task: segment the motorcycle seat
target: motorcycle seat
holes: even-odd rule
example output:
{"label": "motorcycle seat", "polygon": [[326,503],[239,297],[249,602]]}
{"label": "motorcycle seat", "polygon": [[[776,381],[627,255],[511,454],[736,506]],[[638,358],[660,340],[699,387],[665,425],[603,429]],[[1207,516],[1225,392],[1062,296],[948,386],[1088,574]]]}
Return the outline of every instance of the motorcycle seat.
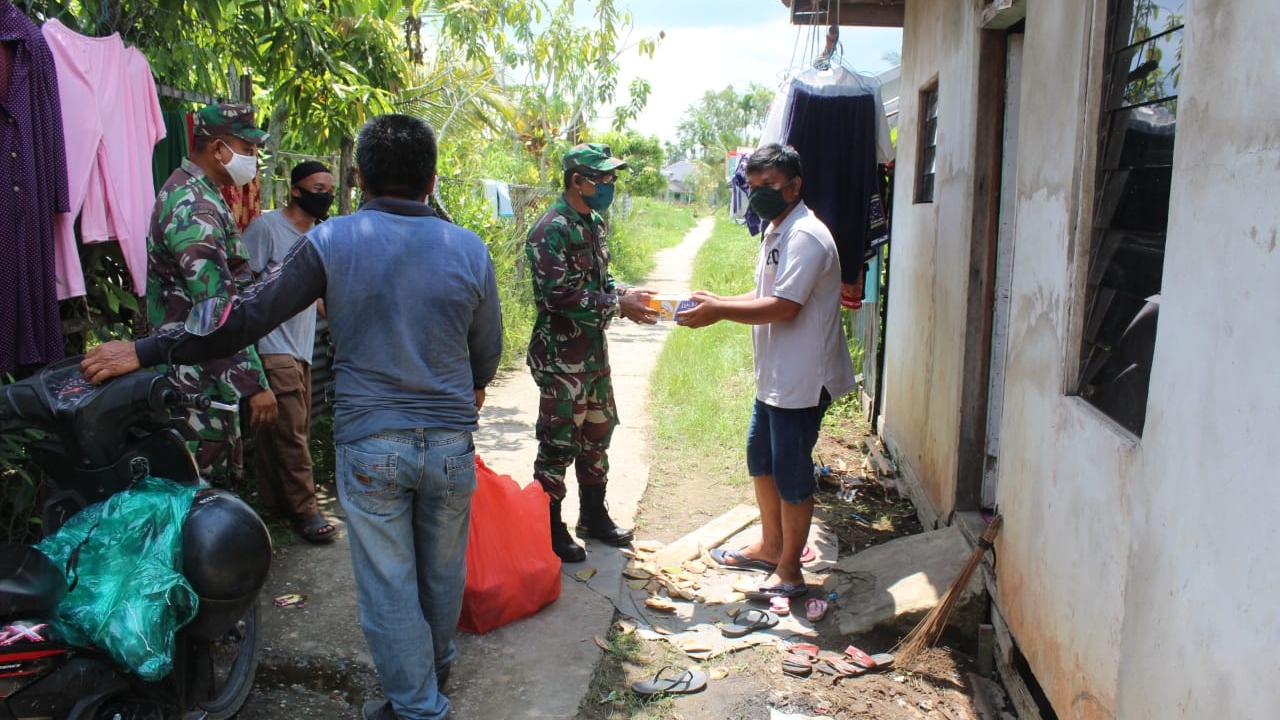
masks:
{"label": "motorcycle seat", "polygon": [[30,545],[0,545],[0,620],[37,619],[51,617],[67,590],[64,576],[49,558]]}

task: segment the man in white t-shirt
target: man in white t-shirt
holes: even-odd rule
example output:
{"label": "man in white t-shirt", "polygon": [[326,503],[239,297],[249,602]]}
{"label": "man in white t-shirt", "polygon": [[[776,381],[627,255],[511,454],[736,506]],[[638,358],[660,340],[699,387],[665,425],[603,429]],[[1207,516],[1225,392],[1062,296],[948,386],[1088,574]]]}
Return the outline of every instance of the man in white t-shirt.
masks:
{"label": "man in white t-shirt", "polygon": [[725,319],[751,325],[757,395],[748,429],[747,462],[760,511],[762,532],[760,541],[737,549],[718,548],[710,554],[724,566],[770,572],[758,591],[747,596],[759,600],[800,597],[808,591],[800,565],[812,518],[816,485],[811,457],[827,405],[854,388],[853,367],[840,315],[841,274],[837,250],[829,230],[801,201],[801,159],[792,147],[769,143],[752,154],[746,166],[750,207],[768,223],[755,270],[755,291],[732,298],[701,291],[692,294],[698,305],[679,314],[679,324],[696,329]]}

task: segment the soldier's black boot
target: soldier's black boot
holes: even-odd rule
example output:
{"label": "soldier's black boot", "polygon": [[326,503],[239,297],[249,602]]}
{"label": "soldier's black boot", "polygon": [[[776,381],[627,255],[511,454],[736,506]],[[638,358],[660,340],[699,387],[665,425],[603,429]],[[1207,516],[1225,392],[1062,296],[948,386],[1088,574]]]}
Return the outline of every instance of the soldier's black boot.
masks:
{"label": "soldier's black boot", "polygon": [[586,486],[579,486],[580,510],[579,521],[575,529],[576,534],[580,537],[598,540],[610,545],[621,547],[628,545],[635,535],[632,530],[619,528],[609,516],[605,502],[606,484]]}
{"label": "soldier's black boot", "polygon": [[574,541],[561,517],[561,501],[552,499],[550,503],[551,543],[553,551],[564,563],[576,563],[585,561],[586,557],[585,549]]}

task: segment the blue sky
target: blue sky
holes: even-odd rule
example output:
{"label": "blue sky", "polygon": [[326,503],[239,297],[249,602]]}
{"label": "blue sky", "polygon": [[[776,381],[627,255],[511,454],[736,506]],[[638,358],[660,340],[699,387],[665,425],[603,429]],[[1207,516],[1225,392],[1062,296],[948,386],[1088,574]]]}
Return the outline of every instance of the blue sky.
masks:
{"label": "blue sky", "polygon": [[[621,0],[621,5],[628,5],[636,25],[628,44],[662,31],[666,34],[652,60],[640,57],[634,50],[623,56],[619,89],[625,89],[635,75],[646,78],[653,85],[647,109],[632,126],[644,134],[655,134],[667,141],[674,138],[675,127],[685,110],[708,90],[719,90],[731,85],[742,91],[753,81],[771,88],[777,87],[792,69],[809,64],[824,40],[826,28],[791,27],[788,8],[778,0]],[[854,70],[875,73],[890,67],[882,58],[883,54],[901,50],[901,31],[897,29],[844,27],[840,30],[844,63]],[[593,2],[578,2],[578,13],[589,18]],[[597,124],[607,126],[610,118],[601,118]]]}

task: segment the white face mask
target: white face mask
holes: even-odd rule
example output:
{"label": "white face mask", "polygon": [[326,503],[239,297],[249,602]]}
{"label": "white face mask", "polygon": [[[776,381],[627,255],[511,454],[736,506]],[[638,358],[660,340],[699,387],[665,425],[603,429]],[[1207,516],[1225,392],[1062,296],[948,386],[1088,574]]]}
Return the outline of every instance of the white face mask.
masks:
{"label": "white face mask", "polygon": [[237,186],[241,186],[253,180],[258,172],[258,160],[255,156],[236,153],[230,146],[224,144],[234,157],[228,162],[223,165],[230,175],[233,183]]}

